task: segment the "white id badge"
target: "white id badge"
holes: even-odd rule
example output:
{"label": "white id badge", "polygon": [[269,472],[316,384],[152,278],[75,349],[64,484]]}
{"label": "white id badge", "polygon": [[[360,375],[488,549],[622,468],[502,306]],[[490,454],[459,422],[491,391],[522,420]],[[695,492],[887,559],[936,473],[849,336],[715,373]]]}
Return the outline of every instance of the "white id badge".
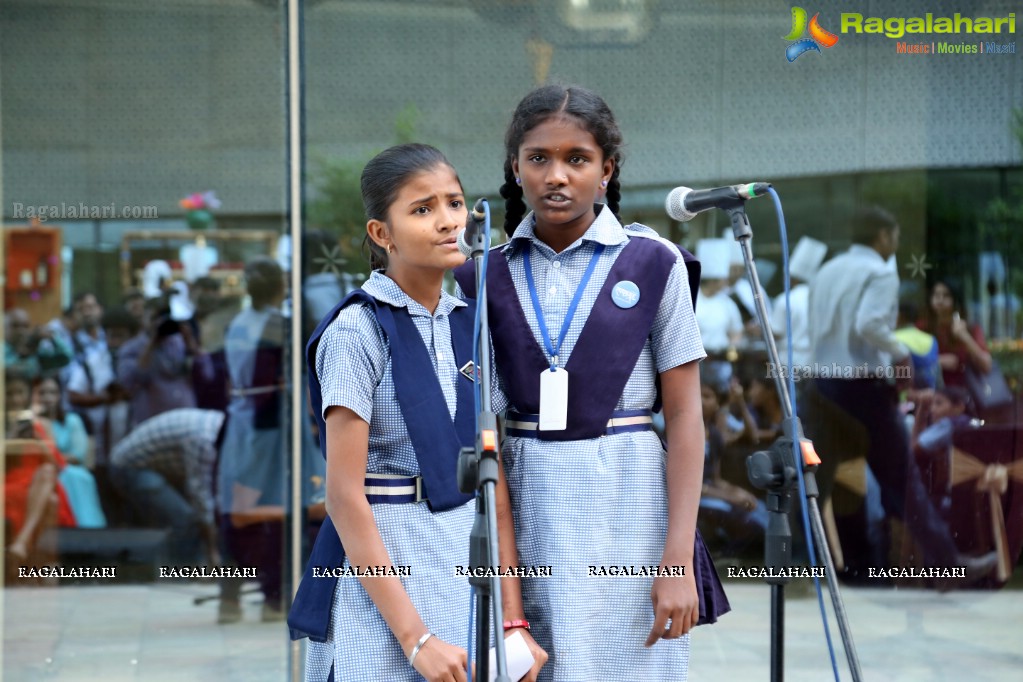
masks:
{"label": "white id badge", "polygon": [[540,406],[538,430],[545,431],[557,431],[567,429],[568,372],[559,367],[552,371],[548,369],[543,371],[540,378]]}

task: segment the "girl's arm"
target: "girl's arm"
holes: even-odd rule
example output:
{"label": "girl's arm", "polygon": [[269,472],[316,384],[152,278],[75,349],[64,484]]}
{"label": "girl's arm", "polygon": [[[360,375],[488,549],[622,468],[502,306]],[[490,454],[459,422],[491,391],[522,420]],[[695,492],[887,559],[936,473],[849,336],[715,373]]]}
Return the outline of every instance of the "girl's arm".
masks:
{"label": "girl's arm", "polygon": [[[349,408],[334,406],[326,414],[327,459],[326,508],[335,526],[352,566],[391,566],[391,561],[378,529],[364,489],[368,452],[369,424]],[[421,638],[429,632],[397,576],[359,578],[361,583],[408,658]],[[466,680],[467,652],[432,636],[422,647],[415,659],[415,668],[428,680],[447,679]]]}
{"label": "girl's arm", "polygon": [[651,647],[659,638],[674,639],[687,633],[699,620],[699,603],[693,570],[696,521],[703,476],[703,429],[698,366],[698,362],[693,361],[660,373],[660,378],[667,437],[666,477],[668,501],[668,526],[661,566],[686,566],[684,577],[655,577],[651,592],[654,614],[654,623],[645,645]]}
{"label": "girl's arm", "polygon": [[[499,544],[499,563],[504,568],[518,566],[519,562],[509,492],[502,463],[498,466],[499,474],[495,495]],[[520,578],[512,576],[501,579],[501,585],[503,616],[505,621],[526,620],[522,600]],[[527,675],[522,678],[523,682],[535,682],[539,672],[548,659],[548,653],[537,644],[528,631],[523,630],[522,634],[534,659],[534,664]]]}

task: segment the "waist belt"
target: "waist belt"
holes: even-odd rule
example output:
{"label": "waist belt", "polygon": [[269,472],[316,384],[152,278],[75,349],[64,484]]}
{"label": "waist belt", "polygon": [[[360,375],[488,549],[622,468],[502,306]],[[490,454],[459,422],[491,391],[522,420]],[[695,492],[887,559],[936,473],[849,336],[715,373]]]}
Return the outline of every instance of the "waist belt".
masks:
{"label": "waist belt", "polygon": [[[605,435],[652,430],[653,426],[652,414],[650,410],[619,410],[612,413],[612,418],[608,420]],[[507,436],[533,438],[538,437],[538,430],[539,414],[525,414],[509,411],[504,422]]]}
{"label": "waist belt", "polygon": [[380,503],[397,504],[410,502],[415,503],[428,501],[422,477],[418,476],[413,477],[387,474],[374,474],[366,473],[365,478],[365,492],[369,503]]}

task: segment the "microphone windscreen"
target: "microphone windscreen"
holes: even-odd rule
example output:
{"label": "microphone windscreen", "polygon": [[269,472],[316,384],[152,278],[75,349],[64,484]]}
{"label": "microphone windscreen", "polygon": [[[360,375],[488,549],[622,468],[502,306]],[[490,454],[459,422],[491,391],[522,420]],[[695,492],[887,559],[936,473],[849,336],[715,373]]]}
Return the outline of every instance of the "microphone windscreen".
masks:
{"label": "microphone windscreen", "polygon": [[468,231],[463,229],[459,234],[457,238],[457,245],[460,252],[467,258],[471,258],[471,248],[466,239],[466,235]]}
{"label": "microphone windscreen", "polygon": [[685,222],[690,220],[697,214],[687,210],[684,203],[685,197],[692,191],[689,187],[680,186],[672,190],[666,198],[665,207],[668,216],[679,222]]}

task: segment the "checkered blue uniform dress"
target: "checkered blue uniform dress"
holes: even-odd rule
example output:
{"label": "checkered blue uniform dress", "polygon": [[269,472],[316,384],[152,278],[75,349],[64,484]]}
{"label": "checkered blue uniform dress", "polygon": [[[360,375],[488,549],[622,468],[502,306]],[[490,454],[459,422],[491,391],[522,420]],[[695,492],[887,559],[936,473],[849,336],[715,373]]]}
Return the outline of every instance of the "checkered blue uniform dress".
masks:
{"label": "checkered blue uniform dress", "polygon": [[[369,305],[355,302],[343,309],[321,338],[316,357],[316,369],[321,381],[324,414],[330,406],[343,406],[352,410],[370,424],[367,472],[411,476],[421,473],[396,398],[388,344]],[[425,503],[371,504],[376,523],[394,566],[410,566],[411,575],[400,579],[427,628],[441,640],[465,648],[467,641],[470,589],[467,578],[455,576],[455,567],[468,565],[469,536],[476,506],[471,501],[459,507],[433,514]],[[333,663],[335,682],[417,681],[424,679],[409,665],[401,647],[357,578],[341,577],[337,583],[327,643],[308,643],[305,679],[309,682],[324,682]],[[452,419],[456,405],[456,382],[459,376],[455,363],[448,313],[465,303],[444,292],[433,315],[406,295],[391,279],[375,271],[362,288],[380,301],[407,308],[430,354]],[[496,393],[492,397],[495,409],[504,409],[504,398]]]}
{"label": "checkered blue uniform dress", "polygon": [[[551,565],[553,577],[522,579],[524,607],[535,638],[551,657],[540,673],[540,681],[585,682],[596,680],[685,680],[688,671],[689,635],[643,648],[654,621],[650,595],[653,578],[587,577],[587,566],[643,566],[660,564],[667,528],[666,453],[653,430],[572,441],[552,441],[515,437],[505,439],[501,450],[510,493],[521,565]],[[572,298],[598,242],[606,245],[583,295],[559,355],[564,367],[615,259],[627,243],[629,234],[657,235],[640,224],[624,229],[606,207],[580,240],[558,254],[534,236],[532,215],[525,218],[512,237],[531,241],[530,261],[547,327],[554,334],[559,333]],[[671,273],[648,339],[615,410],[652,409],[656,394],[654,383],[657,373],[706,357],[692,308],[685,265],[680,255]],[[514,250],[509,263],[519,300],[538,344],[543,345],[526,282],[521,248]]]}

